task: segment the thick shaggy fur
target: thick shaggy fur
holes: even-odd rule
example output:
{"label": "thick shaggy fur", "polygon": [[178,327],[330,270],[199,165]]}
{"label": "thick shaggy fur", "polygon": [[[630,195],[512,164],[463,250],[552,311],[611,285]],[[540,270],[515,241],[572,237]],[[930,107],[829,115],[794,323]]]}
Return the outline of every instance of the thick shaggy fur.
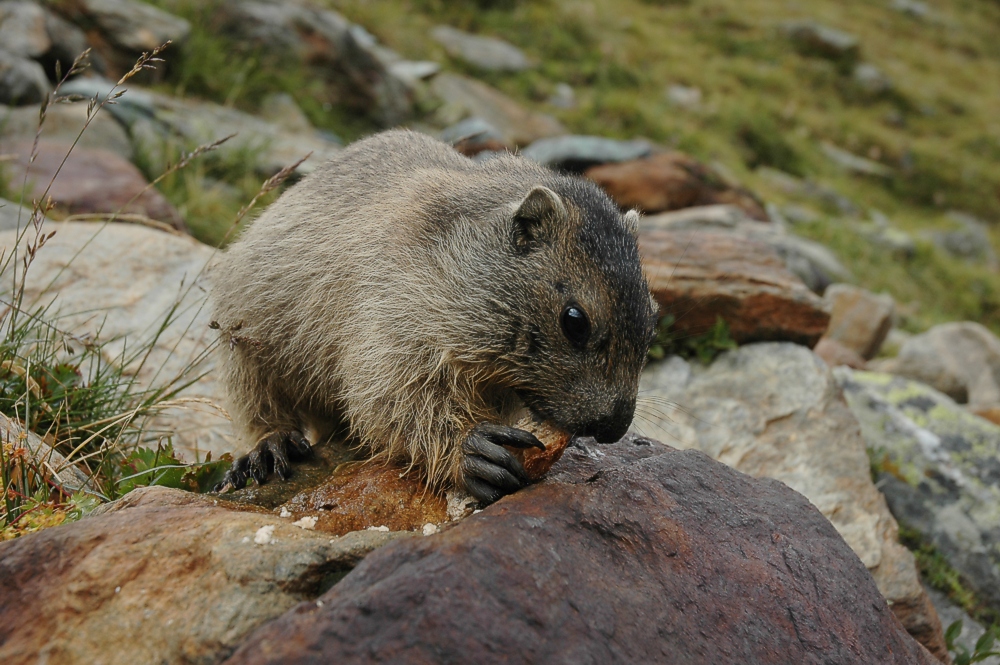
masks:
{"label": "thick shaggy fur", "polygon": [[[633,228],[602,192],[588,182],[556,174],[519,157],[505,156],[477,164],[444,144],[414,132],[390,131],[356,143],[288,191],[231,246],[213,272],[214,317],[224,332],[220,362],[234,420],[247,445],[271,431],[297,429],[308,432],[315,443],[340,425],[367,454],[405,461],[421,469],[434,488],[460,482],[461,441],[479,421],[510,424],[521,407],[581,435],[615,428],[632,418],[638,379],[654,324],[654,312],[640,267]],[[592,333],[586,349],[572,347],[560,326],[560,316],[569,302],[580,304],[590,319]],[[550,206],[543,195],[522,206],[531,191],[541,185],[557,195]]]}

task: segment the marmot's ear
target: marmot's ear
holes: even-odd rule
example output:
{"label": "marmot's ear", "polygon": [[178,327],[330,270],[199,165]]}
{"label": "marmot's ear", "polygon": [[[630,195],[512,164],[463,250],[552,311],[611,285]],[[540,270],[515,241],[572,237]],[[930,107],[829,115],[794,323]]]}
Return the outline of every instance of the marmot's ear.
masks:
{"label": "marmot's ear", "polygon": [[623,218],[626,230],[627,230],[634,236],[638,236],[638,232],[640,217],[639,211],[633,208],[626,212]]}
{"label": "marmot's ear", "polygon": [[526,250],[539,243],[552,239],[555,235],[556,229],[564,223],[568,215],[565,205],[562,200],[555,192],[544,186],[535,186],[519,204],[513,216],[513,231],[515,245],[520,249]]}

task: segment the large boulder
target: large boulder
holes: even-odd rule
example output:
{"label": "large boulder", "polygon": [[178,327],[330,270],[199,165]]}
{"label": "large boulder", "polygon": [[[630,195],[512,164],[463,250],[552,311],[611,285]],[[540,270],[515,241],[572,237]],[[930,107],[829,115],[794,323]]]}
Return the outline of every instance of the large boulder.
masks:
{"label": "large boulder", "polygon": [[235,512],[216,500],[176,490],[152,487],[136,490],[93,517],[0,544],[0,663],[95,663],[131,665],[139,663],[213,663],[229,655],[249,631],[305,599],[315,598],[372,550],[402,535],[375,530],[356,532],[339,537],[293,524],[291,520],[257,512]]}
{"label": "large boulder", "polygon": [[[45,120],[41,127],[41,138],[47,141],[66,143],[76,143],[77,148],[95,148],[113,152],[126,160],[132,161],[134,153],[128,133],[112,114],[104,110],[99,111],[88,119],[87,102],[67,104],[63,103],[48,105]],[[27,106],[0,109],[0,152],[7,150],[4,146],[15,141],[33,141],[39,129],[39,106]]]}
{"label": "large boulder", "polygon": [[40,103],[48,94],[52,88],[41,65],[31,59],[17,55],[7,51],[0,44],[0,105],[26,105]]}
{"label": "large boulder", "polygon": [[767,340],[789,340],[813,347],[826,330],[829,320],[828,306],[795,275],[788,271],[780,255],[769,245],[759,240],[719,231],[676,230],[644,226],[640,229],[639,248],[651,290],[663,313],[674,315],[674,331],[681,335],[700,335],[711,329],[720,318],[726,322],[734,339],[739,342]]}
{"label": "large boulder", "polygon": [[907,635],[882,598],[865,567],[831,525],[807,500],[778,481],[749,478],[694,451],[677,451],[633,435],[612,446],[571,446],[546,481],[514,494],[435,536],[399,540],[374,552],[326,594],[297,606],[255,632],[226,663],[429,662],[524,663],[532,662],[673,663],[934,663],[933,657]]}
{"label": "large boulder", "polygon": [[982,325],[974,322],[954,322],[935,326],[925,333],[906,339],[896,357],[879,363],[878,370],[919,381],[935,388],[960,403],[967,404],[971,411],[996,422],[1000,422],[1000,339]]}
{"label": "large boulder", "polygon": [[921,585],[912,554],[897,542],[897,525],[883,498],[872,482],[865,447],[859,427],[829,369],[812,352],[796,344],[752,344],[722,355],[707,369],[676,358],[649,366],[642,377],[635,426],[638,431],[669,441],[679,447],[697,449],[751,476],[774,478],[806,496],[830,521],[869,569],[876,583],[903,625],[938,657],[946,657],[941,625]]}
{"label": "large boulder", "polygon": [[[214,459],[235,449],[230,421],[217,409],[221,391],[212,370],[212,357],[205,354],[218,335],[209,328],[210,316],[206,303],[209,286],[205,267],[217,251],[189,237],[134,224],[117,223],[45,222],[43,232],[55,231],[55,235],[37,253],[28,272],[24,305],[52,303],[52,311],[61,314],[60,325],[64,330],[105,341],[104,353],[108,359],[120,360],[125,349],[133,350],[148,342],[153,344],[147,360],[125,368],[142,388],[161,385],[177,378],[196,381],[179,393],[172,407],[159,413],[150,424],[154,431],[170,431],[175,449],[185,461],[201,461],[209,451]],[[0,247],[10,251],[17,239],[16,230],[0,230]],[[11,283],[5,274],[2,285]]]}
{"label": "large boulder", "polygon": [[710,168],[687,155],[677,152],[662,152],[645,158],[616,164],[606,164],[592,167],[585,172],[584,176],[600,184],[623,209],[636,208],[646,213],[654,213],[698,206],[728,204],[738,206],[751,218],[767,222],[768,216],[761,202],[748,190],[728,183]]}
{"label": "large boulder", "polygon": [[35,145],[30,141],[2,142],[3,150],[14,157],[5,164],[5,174],[15,183],[26,182],[27,187],[23,194],[25,201],[30,201],[51,198],[55,211],[62,215],[113,214],[137,214],[149,219],[163,223],[180,231],[186,231],[186,225],[179,213],[158,190],[151,186],[137,167],[116,153],[104,149],[75,146],[70,142],[42,140]]}
{"label": "large boulder", "polygon": [[907,526],[918,531],[941,552],[948,562],[994,611],[1000,611],[1000,427],[966,412],[947,396],[921,383],[884,374],[854,371],[838,367],[834,372],[861,427],[865,442],[881,468],[879,484],[895,516]]}

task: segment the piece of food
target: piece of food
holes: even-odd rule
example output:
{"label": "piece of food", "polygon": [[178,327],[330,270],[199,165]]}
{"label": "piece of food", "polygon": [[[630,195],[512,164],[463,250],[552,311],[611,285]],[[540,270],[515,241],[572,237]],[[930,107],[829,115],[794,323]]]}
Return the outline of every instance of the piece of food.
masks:
{"label": "piece of food", "polygon": [[568,445],[571,438],[570,434],[554,427],[547,423],[539,423],[530,416],[522,419],[516,423],[515,427],[529,432],[536,436],[547,448],[543,451],[533,448],[520,450],[510,449],[522,463],[530,479],[537,480],[544,476],[551,467],[561,456]]}

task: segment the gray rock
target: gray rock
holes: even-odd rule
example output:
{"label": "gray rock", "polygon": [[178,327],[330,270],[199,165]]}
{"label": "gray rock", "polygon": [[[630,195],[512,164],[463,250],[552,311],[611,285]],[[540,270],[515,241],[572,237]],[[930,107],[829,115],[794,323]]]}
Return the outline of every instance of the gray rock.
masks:
{"label": "gray rock", "polygon": [[[976,642],[985,632],[985,628],[973,619],[960,607],[956,605],[942,592],[932,588],[927,588],[927,592],[933,603],[941,620],[942,626],[946,628],[956,621],[962,621],[962,631],[955,641],[957,645],[963,646],[970,654],[974,652]],[[987,665],[1000,665],[1000,656],[994,656],[978,661]]]}
{"label": "gray rock", "polygon": [[768,167],[760,167],[754,172],[788,195],[809,198],[821,203],[827,207],[849,216],[857,216],[861,210],[855,203],[832,188],[826,185],[797,177],[779,170]]}
{"label": "gray rock", "polygon": [[23,228],[30,222],[32,213],[30,208],[21,206],[17,203],[4,199],[0,198],[0,232],[5,231]]}
{"label": "gray rock", "polygon": [[13,55],[25,58],[38,58],[49,51],[53,45],[46,27],[46,13],[38,4],[24,0],[5,0],[0,3],[0,48]]}
{"label": "gray rock", "polygon": [[[31,431],[25,431],[21,423],[10,419],[0,413],[0,437],[5,445],[12,445],[16,448],[25,447],[33,463],[46,470],[50,476],[50,482],[68,494],[95,488],[91,484],[91,478],[71,463],[67,463],[66,458]],[[4,211],[0,208],[0,230],[4,227]],[[0,198],[0,206],[4,203]]]}
{"label": "gray rock", "polygon": [[650,155],[653,151],[653,146],[647,141],[640,139],[626,141],[594,136],[570,135],[538,140],[522,150],[520,155],[552,168],[580,171],[592,165],[629,161]]}
{"label": "gray rock", "polygon": [[855,84],[866,94],[873,97],[883,95],[891,91],[893,87],[891,79],[879,68],[869,63],[860,63],[854,69],[852,73],[852,78]]}
{"label": "gray rock", "polygon": [[858,59],[860,52],[860,44],[858,38],[854,35],[810,20],[789,21],[782,25],[782,30],[802,54],[813,55],[852,65]]}
{"label": "gray rock", "polygon": [[898,228],[876,224],[858,224],[853,227],[873,244],[887,250],[893,254],[903,258],[909,259],[915,257],[917,246],[915,239],[908,233]]}
{"label": "gray rock", "polygon": [[497,38],[472,34],[444,25],[439,25],[430,31],[432,38],[442,45],[450,56],[460,59],[477,68],[488,71],[522,71],[531,67],[532,63],[521,50],[507,42]]}
{"label": "gray rock", "polygon": [[974,322],[954,322],[936,326],[924,333],[906,340],[896,357],[879,365],[879,370],[919,381],[933,387],[961,403],[967,403],[973,411],[986,413],[993,409],[1000,409],[1000,340],[982,325]]}
{"label": "gray rock", "polygon": [[885,178],[893,177],[894,170],[880,163],[856,155],[824,141],[820,145],[821,150],[826,157],[837,166],[850,173]]}
{"label": "gray rock", "polygon": [[874,455],[887,457],[894,472],[879,474],[879,485],[897,519],[918,531],[938,548],[947,560],[991,608],[1000,611],[1000,427],[967,412],[946,395],[918,382],[889,375],[838,368],[833,370],[861,427],[865,442]]}
{"label": "gray rock", "polygon": [[[110,107],[106,107],[95,114],[84,132],[80,133],[87,121],[87,101],[69,104],[62,103],[49,105],[45,122],[42,126],[41,139],[69,143],[77,142],[77,147],[105,149],[128,160],[132,160],[134,153],[128,133],[109,111]],[[16,141],[33,141],[38,130],[39,108],[33,106],[0,109],[0,145]]]}
{"label": "gray rock", "polygon": [[40,103],[52,89],[44,70],[41,65],[32,60],[15,55],[0,49],[0,105],[24,105]]}
{"label": "gray rock", "polygon": [[[48,54],[48,58],[58,62],[63,72],[68,72],[74,61],[85,51],[90,47],[86,35],[83,30],[51,11],[46,11],[45,22],[46,30],[52,43],[52,47]],[[106,64],[103,59],[98,53],[91,51],[88,58],[92,71],[101,74],[106,71]]]}
{"label": "gray rock", "polygon": [[858,426],[827,366],[807,348],[789,343],[751,344],[722,355],[706,370],[677,358],[647,367],[641,379],[635,429],[646,436],[661,438],[680,448],[695,448],[751,476],[775,478],[805,495],[832,523],[869,569],[896,614],[912,634],[941,635],[936,616],[920,584],[912,555],[897,542],[897,525],[871,480],[868,460]]}
{"label": "gray rock", "polygon": [[503,137],[499,131],[486,121],[480,118],[472,117],[461,121],[445,129],[440,133],[439,138],[443,141],[454,144],[460,141],[473,139],[477,141],[491,140],[502,141]]}
{"label": "gray rock", "polygon": [[821,221],[821,216],[817,212],[810,208],[803,206],[791,204],[780,207],[780,214],[786,219],[793,224],[810,225],[815,224]]}
{"label": "gray rock", "polygon": [[303,600],[313,600],[373,550],[409,534],[373,531],[353,532],[340,537],[299,527],[273,514],[233,511],[209,497],[158,487],[140,488],[83,520],[0,544],[0,581],[4,589],[0,651],[0,661],[7,663],[38,662],[127,664],[144,663],[217,663],[230,654],[249,632]]}
{"label": "gray rock", "polygon": [[549,97],[548,102],[551,105],[561,109],[572,109],[577,107],[577,101],[575,91],[569,84],[562,82],[556,85],[552,95]]}
{"label": "gray rock", "polygon": [[443,103],[436,113],[436,120],[443,126],[449,126],[469,117],[478,117],[490,124],[498,131],[507,145],[526,145],[543,138],[563,135],[567,131],[558,121],[548,115],[531,111],[494,88],[474,79],[449,73],[443,73],[434,77],[430,83],[431,92]]}
{"label": "gray rock", "polygon": [[891,0],[889,6],[893,9],[899,12],[918,19],[924,19],[929,18],[932,14],[930,7],[927,3],[919,0]]}
{"label": "gray rock", "polygon": [[865,360],[870,360],[878,353],[892,326],[895,309],[895,304],[891,296],[884,294],[875,294],[861,288],[847,284],[833,284],[824,292],[824,297],[831,305],[831,319],[829,329],[825,337],[832,339],[861,356]]}
{"label": "gray rock", "polygon": [[259,116],[284,130],[295,133],[308,133],[314,131],[313,125],[291,95],[287,93],[272,93],[262,101]]}
{"label": "gray rock", "polygon": [[932,241],[939,247],[953,256],[973,262],[983,263],[994,268],[998,266],[998,260],[986,224],[973,216],[959,211],[949,211],[948,216],[960,225],[959,229],[934,233],[930,234]]}
{"label": "gray rock", "polygon": [[[121,223],[101,224],[74,222],[46,222],[44,229],[56,231],[56,235],[39,251],[28,273],[25,303],[54,303],[52,311],[60,313],[62,329],[107,340],[106,357],[115,358],[149,340],[176,304],[176,313],[157,340],[146,364],[125,369],[136,372],[136,382],[146,388],[179,375],[191,365],[190,378],[206,374],[178,395],[182,399],[150,420],[151,431],[172,432],[174,448],[185,461],[199,461],[210,451],[214,459],[235,449],[230,420],[211,405],[220,403],[221,389],[211,371],[213,361],[204,354],[218,336],[209,327],[209,313],[205,305],[209,286],[205,267],[217,251],[187,236],[176,235],[138,225]],[[14,247],[16,231],[0,231],[0,247]],[[0,282],[7,289],[10,282],[4,274]],[[82,251],[96,246],[101,251]]]}
{"label": "gray rock", "polygon": [[129,0],[78,0],[66,9],[70,18],[92,23],[111,44],[130,53],[147,52],[168,41],[172,41],[175,47],[181,44],[189,35],[191,27],[187,21],[144,2]]}
{"label": "gray rock", "polygon": [[672,105],[689,110],[696,110],[701,107],[702,97],[702,92],[699,88],[680,85],[675,85],[668,86],[666,94],[667,99]]}
{"label": "gray rock", "polygon": [[304,4],[288,3],[278,0],[229,0],[220,6],[216,17],[221,29],[237,38],[262,49],[273,56],[296,61],[308,67],[337,91],[341,103],[366,114],[386,126],[400,124],[413,114],[414,94],[412,87],[419,80],[431,74],[426,63],[407,63],[399,55],[379,44],[375,38],[361,27],[352,23],[336,12]]}

